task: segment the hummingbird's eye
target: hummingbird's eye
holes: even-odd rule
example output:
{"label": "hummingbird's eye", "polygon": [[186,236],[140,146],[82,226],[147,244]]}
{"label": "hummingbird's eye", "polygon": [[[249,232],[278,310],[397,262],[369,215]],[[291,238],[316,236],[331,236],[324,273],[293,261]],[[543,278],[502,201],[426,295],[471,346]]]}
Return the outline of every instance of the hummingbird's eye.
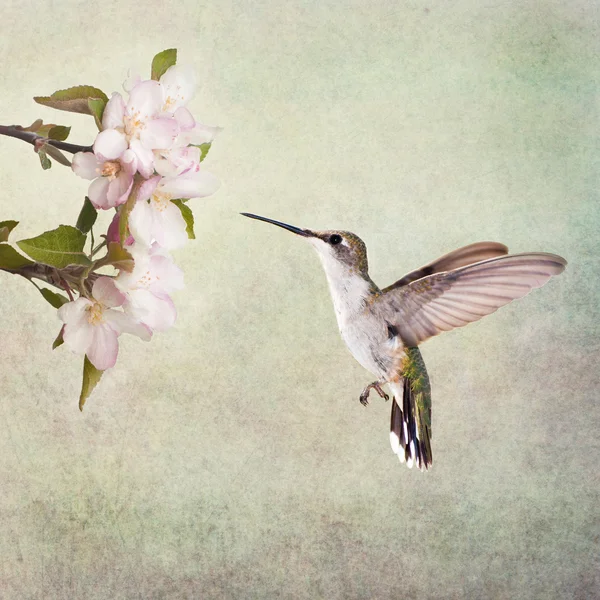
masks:
{"label": "hummingbird's eye", "polygon": [[342,242],[342,238],[341,236],[337,234],[332,234],[329,239],[329,243],[333,245],[336,245]]}

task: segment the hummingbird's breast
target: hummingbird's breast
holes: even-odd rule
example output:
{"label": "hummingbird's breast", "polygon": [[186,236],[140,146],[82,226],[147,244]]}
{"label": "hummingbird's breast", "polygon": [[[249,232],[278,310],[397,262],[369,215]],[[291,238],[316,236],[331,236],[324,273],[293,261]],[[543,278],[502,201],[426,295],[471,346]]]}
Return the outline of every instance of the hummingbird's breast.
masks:
{"label": "hummingbird's breast", "polygon": [[338,325],[342,338],[353,356],[361,365],[380,379],[388,379],[390,375],[395,372],[398,357],[403,351],[402,345],[396,331],[392,330],[379,309],[379,305],[376,300],[381,291],[373,284],[361,278],[341,290],[339,284],[331,291]]}

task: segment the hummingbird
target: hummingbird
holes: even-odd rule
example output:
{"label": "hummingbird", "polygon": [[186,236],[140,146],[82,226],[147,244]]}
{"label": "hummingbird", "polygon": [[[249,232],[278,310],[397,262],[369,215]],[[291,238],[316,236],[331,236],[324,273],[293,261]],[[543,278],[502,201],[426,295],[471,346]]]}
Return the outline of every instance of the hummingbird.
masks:
{"label": "hummingbird", "polygon": [[457,249],[410,273],[381,290],[369,276],[366,244],[352,232],[334,230],[320,231],[299,228],[279,221],[248,213],[240,214],[281,227],[305,239],[315,248],[325,271],[341,337],[356,360],[376,377],[375,381],[366,386],[358,399],[367,407],[370,391],[374,390],[387,401],[389,397],[383,387],[387,386],[392,395],[390,430],[390,444],[398,459],[409,467],[416,465],[422,472],[432,466],[431,393],[429,377],[418,346],[429,338],[478,320],[514,300],[545,284],[552,276],[560,273],[566,268],[567,261],[558,255],[540,252],[509,255],[506,245],[494,242],[479,242]]}

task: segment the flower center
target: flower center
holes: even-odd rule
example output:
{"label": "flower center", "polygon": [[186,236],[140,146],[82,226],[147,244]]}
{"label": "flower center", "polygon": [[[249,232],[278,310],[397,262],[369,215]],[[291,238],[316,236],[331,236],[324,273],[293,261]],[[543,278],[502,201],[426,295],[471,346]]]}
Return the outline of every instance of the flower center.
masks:
{"label": "flower center", "polygon": [[140,111],[134,113],[130,116],[125,115],[123,120],[124,124],[125,134],[128,141],[139,138],[141,131],[145,125],[145,119],[142,117]]}
{"label": "flower center", "polygon": [[152,284],[154,279],[151,274],[149,270],[138,279],[137,283],[139,286],[148,287]]}
{"label": "flower center", "polygon": [[157,191],[152,195],[151,200],[154,204],[154,208],[160,212],[163,212],[169,205],[171,199],[171,195],[167,193],[161,191]]}
{"label": "flower center", "polygon": [[101,173],[103,177],[108,177],[110,181],[114,180],[117,176],[121,169],[121,164],[117,161],[108,161],[103,164]]}
{"label": "flower center", "polygon": [[88,321],[90,325],[96,326],[102,324],[104,321],[103,313],[105,308],[98,302],[94,302],[91,306],[87,307],[88,315]]}

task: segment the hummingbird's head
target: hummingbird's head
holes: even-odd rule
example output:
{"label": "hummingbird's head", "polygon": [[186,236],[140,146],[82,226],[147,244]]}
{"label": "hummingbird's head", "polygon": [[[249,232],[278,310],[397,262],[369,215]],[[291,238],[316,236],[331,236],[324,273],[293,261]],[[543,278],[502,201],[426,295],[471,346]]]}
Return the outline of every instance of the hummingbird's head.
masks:
{"label": "hummingbird's head", "polygon": [[242,215],[276,225],[294,233],[306,239],[317,251],[325,269],[329,273],[340,270],[340,268],[348,274],[358,274],[366,277],[368,273],[368,265],[366,247],[363,241],[357,236],[351,232],[334,230],[324,231],[315,231],[307,229],[302,229],[285,223],[248,213],[241,213]]}

